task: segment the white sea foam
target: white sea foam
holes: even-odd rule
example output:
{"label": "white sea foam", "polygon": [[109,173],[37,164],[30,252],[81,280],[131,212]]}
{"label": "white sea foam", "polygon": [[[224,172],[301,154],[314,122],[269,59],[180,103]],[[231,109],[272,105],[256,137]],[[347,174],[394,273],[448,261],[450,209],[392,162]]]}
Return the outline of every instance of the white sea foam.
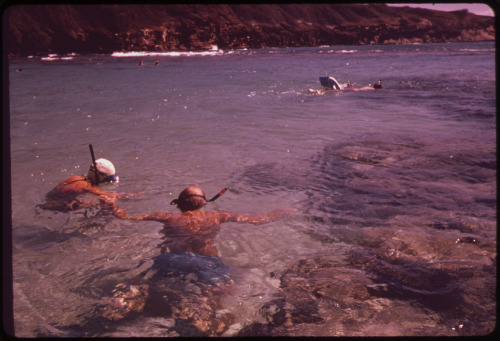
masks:
{"label": "white sea foam", "polygon": [[494,52],[495,50],[495,48],[490,48],[492,49],[459,49],[460,52],[482,52],[480,53],[487,52]]}
{"label": "white sea foam", "polygon": [[224,52],[221,50],[215,50],[213,49],[209,51],[193,51],[183,52],[179,51],[161,52],[138,51],[122,52],[114,52],[110,55],[113,57],[149,57],[153,56],[164,57],[169,57],[192,56],[211,56],[222,55]]}
{"label": "white sea foam", "polygon": [[46,57],[41,57],[41,60],[44,61],[49,61],[68,60],[73,60],[75,55],[76,55],[75,53],[71,53],[66,56],[60,56],[56,54],[48,54],[48,56]]}

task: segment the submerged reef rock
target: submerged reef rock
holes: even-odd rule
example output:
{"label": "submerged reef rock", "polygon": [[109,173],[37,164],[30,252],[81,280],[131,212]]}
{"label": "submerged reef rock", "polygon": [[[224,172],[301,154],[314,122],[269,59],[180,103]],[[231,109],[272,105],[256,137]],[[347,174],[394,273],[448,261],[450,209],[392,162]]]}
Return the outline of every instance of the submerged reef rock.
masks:
{"label": "submerged reef rock", "polygon": [[[483,259],[468,261],[445,259],[439,261],[420,258],[415,252],[394,252],[389,248],[390,240],[381,248],[353,248],[343,261],[334,256],[325,255],[299,261],[287,269],[280,278],[280,290],[274,299],[261,305],[260,312],[265,321],[251,324],[239,331],[238,336],[415,336],[450,336],[483,335],[495,328],[495,284],[492,280],[496,266]],[[473,247],[477,245],[457,244],[456,248]],[[369,239],[374,237],[367,234],[363,238]]]}
{"label": "submerged reef rock", "polygon": [[184,5],[26,5],[9,7],[6,12],[6,50],[9,55],[37,55],[51,53],[111,53],[117,51],[180,51],[209,50],[215,46],[222,49],[340,45],[430,43],[468,41],[486,41],[495,39],[494,18],[470,14],[466,10],[447,12],[405,7],[391,7],[384,4],[277,4],[235,5],[225,4],[209,5],[192,4]]}
{"label": "submerged reef rock", "polygon": [[188,253],[178,254],[161,254],[155,257],[153,265],[134,280],[144,284],[134,284],[118,283],[111,291],[112,296],[103,298],[94,311],[88,314],[86,324],[89,328],[83,328],[88,332],[83,336],[91,336],[102,335],[102,331],[123,330],[125,324],[130,328],[137,327],[133,333],[138,333],[145,318],[153,318],[162,319],[163,328],[167,336],[218,336],[224,333],[234,320],[231,312],[222,308],[221,301],[232,290],[233,282],[229,276],[227,268],[218,257],[205,256]]}
{"label": "submerged reef rock", "polygon": [[101,316],[109,320],[121,320],[131,313],[135,312],[139,313],[143,311],[148,297],[148,286],[144,284],[142,285],[130,285],[123,283],[119,283],[112,291],[113,296],[104,300],[98,307],[97,309]]}

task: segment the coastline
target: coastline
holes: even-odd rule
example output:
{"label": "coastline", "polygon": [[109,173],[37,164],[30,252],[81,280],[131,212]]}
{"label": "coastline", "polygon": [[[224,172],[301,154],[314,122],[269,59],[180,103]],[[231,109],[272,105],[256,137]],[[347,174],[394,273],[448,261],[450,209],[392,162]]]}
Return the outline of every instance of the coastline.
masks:
{"label": "coastline", "polygon": [[18,56],[79,53],[86,54],[142,51],[153,52],[188,52],[213,51],[214,47],[225,50],[246,49],[354,45],[418,44],[427,43],[495,41],[494,17],[479,16],[463,11],[448,12],[404,7],[392,7],[382,4],[359,5],[343,4],[322,4],[316,5],[127,5],[120,6],[102,5],[77,6],[73,5],[25,5],[8,8],[4,19],[7,29],[4,47],[9,56]]}

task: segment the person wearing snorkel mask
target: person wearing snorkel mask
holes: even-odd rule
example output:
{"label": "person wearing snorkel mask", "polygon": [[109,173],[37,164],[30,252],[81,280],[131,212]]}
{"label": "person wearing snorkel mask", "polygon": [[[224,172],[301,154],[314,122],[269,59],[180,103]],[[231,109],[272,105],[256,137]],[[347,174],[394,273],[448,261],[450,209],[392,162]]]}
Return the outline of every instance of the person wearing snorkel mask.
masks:
{"label": "person wearing snorkel mask", "polygon": [[233,289],[233,283],[228,270],[220,258],[214,241],[222,223],[229,222],[245,222],[255,224],[265,223],[288,217],[295,209],[281,209],[259,214],[237,214],[225,211],[203,211],[206,204],[214,201],[226,192],[226,187],[209,200],[199,186],[189,186],[182,191],[177,198],[171,201],[170,205],[176,205],[181,213],[152,213],[141,215],[128,215],[125,210],[117,207],[115,198],[101,197],[102,203],[107,204],[115,216],[124,219],[154,221],[161,222],[165,226],[160,232],[163,236],[160,246],[162,252],[153,258],[153,264],[130,283],[125,282],[117,284],[109,296],[102,300],[95,311],[107,320],[116,321],[121,320],[130,315],[141,313],[146,309],[149,315],[161,310],[162,318],[169,317],[177,321],[184,321],[194,327],[205,336],[220,336],[231,324],[234,318],[231,312],[223,310],[222,299]]}
{"label": "person wearing snorkel mask", "polygon": [[130,196],[132,194],[120,194],[105,191],[96,186],[105,183],[118,183],[119,178],[116,174],[114,165],[108,160],[102,158],[95,161],[95,166],[91,163],[87,176],[71,176],[59,184],[46,194],[46,203],[37,206],[43,209],[48,210],[67,212],[78,209],[82,207],[89,207],[99,204],[99,200],[86,200],[77,198],[83,194],[90,193],[99,196],[104,196],[112,198],[122,198]]}
{"label": "person wearing snorkel mask", "polygon": [[117,207],[115,201],[105,201],[112,205],[115,216],[123,219],[157,221],[164,224],[164,228],[161,232],[165,236],[164,241],[161,245],[161,249],[162,253],[176,253],[189,252],[209,256],[218,256],[218,251],[215,245],[215,238],[217,233],[220,229],[220,224],[228,222],[243,222],[255,224],[259,224],[278,220],[289,216],[295,209],[280,209],[258,214],[237,214],[225,211],[206,211],[202,210],[207,203],[215,200],[228,190],[224,189],[215,196],[209,200],[206,199],[204,191],[198,186],[189,186],[180,193],[177,199],[172,200],[170,204],[175,205],[181,210],[181,213],[154,213],[142,215],[129,216],[126,211]]}

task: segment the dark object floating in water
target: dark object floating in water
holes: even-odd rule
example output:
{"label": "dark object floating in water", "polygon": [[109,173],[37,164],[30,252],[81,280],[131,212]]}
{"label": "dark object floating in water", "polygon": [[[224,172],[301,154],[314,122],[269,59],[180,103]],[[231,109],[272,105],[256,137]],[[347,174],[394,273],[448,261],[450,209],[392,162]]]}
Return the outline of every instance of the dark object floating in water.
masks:
{"label": "dark object floating in water", "polygon": [[341,86],[340,85],[334,77],[320,77],[319,79],[322,86],[327,88],[341,90]]}

